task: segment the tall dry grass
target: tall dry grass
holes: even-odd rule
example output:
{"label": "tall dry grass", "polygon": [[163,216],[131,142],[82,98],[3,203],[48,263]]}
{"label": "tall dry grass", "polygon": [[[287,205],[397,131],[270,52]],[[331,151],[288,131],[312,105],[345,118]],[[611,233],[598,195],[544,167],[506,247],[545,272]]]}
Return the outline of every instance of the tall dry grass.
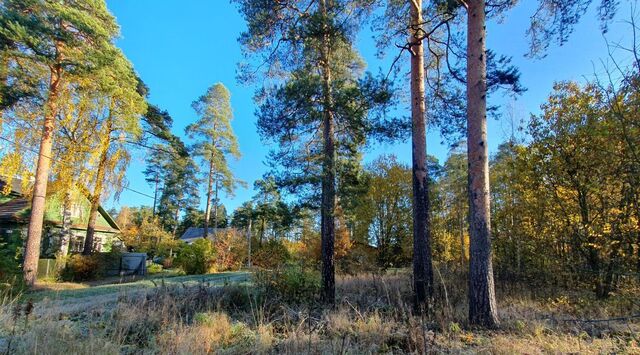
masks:
{"label": "tall dry grass", "polygon": [[3,307],[0,335],[0,352],[20,354],[241,354],[258,353],[308,354],[437,353],[475,353],[480,352],[502,354],[525,353],[640,353],[638,334],[640,325],[637,321],[588,323],[564,322],[557,320],[581,317],[599,317],[638,311],[636,288],[630,287],[620,291],[609,301],[599,303],[589,298],[591,293],[548,288],[544,295],[533,297],[520,287],[498,288],[502,328],[492,331],[468,328],[466,321],[465,274],[440,269],[436,274],[437,285],[434,306],[425,312],[418,312],[413,308],[410,273],[404,271],[339,277],[337,281],[337,304],[328,310],[311,297],[293,303],[274,293],[266,294],[256,285],[244,286],[209,287],[204,284],[193,287],[169,287],[161,285],[147,293],[124,294],[113,304],[98,304],[86,310],[51,306],[49,312],[25,315],[23,302],[19,316],[15,314],[16,303]]}

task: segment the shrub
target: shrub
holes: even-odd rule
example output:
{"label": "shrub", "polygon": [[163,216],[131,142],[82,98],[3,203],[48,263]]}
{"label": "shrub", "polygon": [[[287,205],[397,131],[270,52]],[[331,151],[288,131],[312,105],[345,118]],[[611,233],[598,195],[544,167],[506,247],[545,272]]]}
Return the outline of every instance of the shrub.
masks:
{"label": "shrub", "polygon": [[293,303],[313,300],[319,292],[321,282],[319,273],[315,270],[303,266],[299,264],[289,263],[282,267],[272,271],[262,271],[255,274],[255,283],[262,288],[267,296],[276,296]]}
{"label": "shrub", "polygon": [[98,279],[109,275],[109,273],[116,273],[119,268],[120,259],[122,255],[117,252],[112,252],[108,253],[98,253],[90,255],[73,255],[69,257],[65,266],[61,271],[60,278],[65,281],[89,281]]}
{"label": "shrub", "polygon": [[0,238],[0,293],[7,291],[17,290],[22,288],[22,277],[20,264],[22,239],[12,235],[2,235]]}
{"label": "shrub", "polygon": [[191,244],[185,244],[178,253],[177,257],[175,259],[175,263],[184,270],[186,274],[202,274],[215,271],[216,251],[211,241],[207,239],[199,239]]}
{"label": "shrub", "polygon": [[214,244],[217,253],[216,258],[216,269],[220,271],[233,270],[240,269],[247,257],[247,240],[243,234],[235,230],[228,230],[226,231],[216,233]]}
{"label": "shrub", "polygon": [[268,269],[274,269],[283,266],[287,262],[291,260],[291,256],[285,245],[281,242],[276,240],[269,240],[261,245],[252,256],[252,264],[255,266]]}
{"label": "shrub", "polygon": [[163,268],[165,269],[169,269],[173,268],[174,264],[174,258],[172,257],[165,257],[167,258],[163,258],[161,262]]}
{"label": "shrub", "polygon": [[158,273],[162,272],[163,268],[162,265],[154,263],[153,263],[147,267],[147,272],[150,274]]}

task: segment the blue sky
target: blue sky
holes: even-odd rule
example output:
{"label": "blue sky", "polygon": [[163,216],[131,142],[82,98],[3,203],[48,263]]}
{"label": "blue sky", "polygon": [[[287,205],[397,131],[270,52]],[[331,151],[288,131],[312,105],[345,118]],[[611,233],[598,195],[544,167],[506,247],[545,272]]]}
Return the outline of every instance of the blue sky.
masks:
{"label": "blue sky", "polygon": [[[237,38],[245,26],[234,5],[225,0],[107,0],[109,8],[116,17],[121,28],[121,37],[117,42],[151,90],[150,101],[169,112],[174,120],[174,132],[184,137],[184,127],[196,119],[190,104],[214,83],[221,82],[231,90],[235,118],[233,124],[243,157],[231,166],[237,177],[247,182],[249,187],[238,189],[234,198],[222,197],[222,201],[230,211],[253,196],[252,183],[266,172],[264,160],[269,148],[262,143],[256,131],[255,105],[252,98],[256,88],[238,83],[235,78],[237,64],[242,58]],[[488,46],[498,53],[513,56],[513,63],[520,69],[522,84],[529,90],[512,103],[518,116],[527,117],[531,113],[536,113],[551,91],[554,81],[569,80],[583,81],[602,71],[600,60],[606,58],[606,46],[592,8],[576,28],[568,43],[561,47],[551,46],[547,56],[539,61],[523,57],[529,47],[525,33],[536,4],[534,0],[523,0],[499,23],[493,21],[488,24]],[[375,47],[369,34],[362,34],[357,45],[371,72],[387,71],[395,53],[391,52],[386,59],[375,58]],[[130,188],[152,195],[152,188],[143,180],[144,156],[138,153],[128,170],[127,177]],[[410,144],[406,142],[374,146],[365,154],[365,161],[369,161],[383,153],[394,153],[401,161],[410,162]],[[629,3],[623,2],[617,19],[606,36],[611,41],[628,41],[629,31],[620,21],[629,17]],[[117,202],[110,198],[106,207],[152,205],[152,199],[124,190]],[[489,123],[489,147],[492,152],[505,137],[506,123],[492,119]],[[428,151],[443,162],[447,155],[447,147],[440,144],[441,139],[437,131],[428,134]],[[495,95],[492,102],[505,106],[513,100]]]}

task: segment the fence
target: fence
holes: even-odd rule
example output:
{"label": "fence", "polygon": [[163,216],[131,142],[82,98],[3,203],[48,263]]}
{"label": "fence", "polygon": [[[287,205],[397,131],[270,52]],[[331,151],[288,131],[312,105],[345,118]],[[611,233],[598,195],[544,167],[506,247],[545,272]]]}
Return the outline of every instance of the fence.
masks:
{"label": "fence", "polygon": [[[104,260],[105,269],[104,272],[105,276],[132,275],[146,275],[147,271],[146,265],[147,253],[123,253],[120,257],[114,260]],[[62,261],[55,259],[40,259],[38,263],[38,279],[55,278],[58,276],[60,269],[64,268],[64,263]]]}

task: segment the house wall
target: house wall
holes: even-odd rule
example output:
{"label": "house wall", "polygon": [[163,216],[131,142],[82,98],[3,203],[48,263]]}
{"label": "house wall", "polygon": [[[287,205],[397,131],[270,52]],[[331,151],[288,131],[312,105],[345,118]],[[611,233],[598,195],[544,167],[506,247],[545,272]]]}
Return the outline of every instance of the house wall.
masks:
{"label": "house wall", "polygon": [[[83,196],[81,197],[73,198],[71,206],[71,225],[77,225],[86,226],[88,223],[90,208],[90,202]],[[49,195],[46,201],[45,220],[61,223],[63,219],[64,208],[63,207],[64,195],[60,193]],[[100,227],[109,228],[111,227],[104,217],[99,213],[95,226]]]}
{"label": "house wall", "polygon": [[[43,241],[42,257],[55,257],[55,254],[60,250],[62,234],[62,229],[58,227],[51,227],[47,229],[46,237]],[[94,235],[94,250],[98,252],[111,252],[114,246],[118,246],[123,243],[118,239],[117,234],[97,231]],[[83,250],[86,234],[86,230],[72,229],[69,247],[69,254],[74,254],[81,253]]]}

